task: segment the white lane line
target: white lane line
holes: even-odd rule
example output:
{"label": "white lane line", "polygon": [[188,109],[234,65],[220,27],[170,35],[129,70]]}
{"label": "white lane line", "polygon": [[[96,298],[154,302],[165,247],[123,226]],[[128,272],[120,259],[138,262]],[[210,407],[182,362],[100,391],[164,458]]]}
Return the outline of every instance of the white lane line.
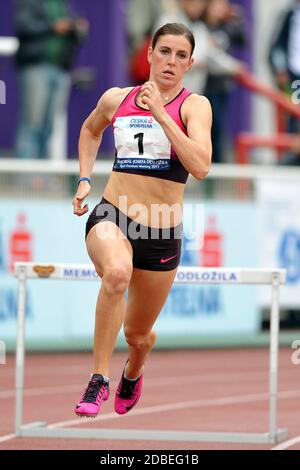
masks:
{"label": "white lane line", "polygon": [[[37,366],[36,368],[33,363],[33,366],[29,366],[26,372],[26,377],[47,377],[60,375],[82,375],[86,374],[87,368],[75,366],[59,366],[52,370],[51,368]],[[2,378],[14,377],[15,373],[15,364],[11,364],[13,365],[9,368],[7,367],[1,374]]]}
{"label": "white lane line", "polygon": [[[133,410],[125,417],[130,417],[155,413],[180,410],[199,407],[218,406],[232,405],[246,403],[252,403],[260,401],[267,401],[269,397],[267,393],[256,394],[239,396],[235,396],[213,399],[208,399],[175,403],[170,403],[162,405],[152,406],[142,408]],[[62,428],[68,426],[74,426],[80,424],[92,424],[98,421],[116,420],[123,417],[113,412],[111,413],[103,414],[96,418],[89,420],[85,420],[81,418],[77,419],[58,422],[50,424],[49,427],[53,429],[58,428]],[[291,391],[280,392],[278,396],[279,399],[288,399],[300,396],[300,390],[289,390]],[[4,436],[0,437],[0,443],[17,437],[14,434]]]}
{"label": "white lane line", "polygon": [[283,442],[276,446],[271,449],[272,450],[285,450],[299,443],[300,443],[300,436],[293,438],[287,441]]}
{"label": "white lane line", "polygon": [[[191,408],[213,406],[220,406],[251,402],[259,401],[268,399],[268,394],[254,394],[252,395],[236,396],[214,399],[208,399],[175,403],[171,403],[155,406],[151,406],[133,410],[127,416],[131,417],[141,415],[186,409]],[[122,416],[114,412],[100,415],[96,418],[92,419],[77,418],[77,419],[58,422],[50,424],[48,427],[53,429],[68,426],[74,426],[80,424],[91,424],[97,421],[104,421],[122,418]],[[0,439],[9,440],[9,436],[5,436]],[[9,435],[11,440],[16,435]],[[292,390],[287,393],[294,393]],[[296,394],[300,395],[299,390]]]}
{"label": "white lane line", "polygon": [[[63,393],[64,391],[69,392],[79,392],[85,387],[82,383],[80,384],[55,386],[51,387],[45,387],[26,389],[24,391],[24,397],[33,397],[45,395],[51,395]],[[0,400],[9,399],[15,397],[15,389],[0,391]]]}
{"label": "white lane line", "polygon": [[[178,383],[179,380],[185,381],[191,383],[197,383],[220,382],[218,381],[226,382],[226,378],[231,384],[236,374],[236,379],[240,382],[241,378],[240,374],[232,373],[234,374],[224,374],[223,376],[219,374],[201,375],[198,376],[194,374],[187,376],[177,376],[165,378],[154,377],[144,383],[149,387],[157,387],[166,386]],[[24,396],[35,396],[57,394],[65,391],[72,392],[80,392],[85,386],[84,382],[80,384],[64,385],[59,385],[51,387],[39,387],[29,388],[24,390]],[[8,390],[0,391],[0,399],[4,399],[13,398],[15,395],[15,389],[10,389]],[[248,374],[242,381],[252,381],[251,374]],[[111,388],[114,388],[118,383],[118,381],[110,381]],[[259,374],[253,373],[254,378]],[[267,374],[263,374],[264,377]]]}
{"label": "white lane line", "polygon": [[[162,405],[152,406],[142,408],[133,410],[127,416],[131,417],[141,415],[186,409],[190,408],[212,406],[221,406],[249,402],[264,400],[268,400],[268,394],[257,394],[255,395],[236,396],[216,399],[208,399],[175,403],[170,403]],[[50,424],[49,427],[53,429],[68,426],[74,426],[80,424],[92,424],[98,421],[104,421],[122,418],[122,416],[114,412],[100,415],[97,418],[91,419],[78,418],[76,419],[58,422]],[[8,436],[4,436],[4,439]],[[300,395],[299,390],[298,393]]]}
{"label": "white lane line", "polygon": [[[126,416],[128,417],[147,414],[181,410],[191,408],[214,406],[219,406],[232,405],[246,403],[251,403],[261,401],[267,401],[270,396],[266,393],[257,394],[238,396],[234,396],[222,398],[198,400],[175,403],[170,403],[162,405],[152,406],[133,410]],[[55,428],[69,426],[73,426],[79,424],[91,424],[97,421],[102,421],[116,419],[122,417],[114,412],[100,415],[96,418],[90,420],[82,418],[53,423],[48,427]],[[279,393],[279,399],[287,399],[300,396],[300,390],[296,390],[294,391],[288,391]]]}
{"label": "white lane line", "polygon": [[[31,378],[36,377],[46,377],[62,375],[67,376],[65,375],[85,376],[89,367],[88,364],[86,367],[82,366],[75,365],[65,366],[58,366],[55,368],[49,368],[37,366],[33,364],[26,370],[26,376]],[[5,379],[15,376],[15,362],[10,366],[3,367],[3,369],[1,372],[1,379]],[[250,373],[254,373],[258,365],[252,365],[254,366],[248,369]],[[209,370],[202,370],[203,374],[206,376],[210,376]],[[265,362],[259,364],[259,367],[265,363],[267,372],[268,361],[263,361]],[[284,374],[291,372],[290,370],[283,370],[280,372]],[[264,369],[256,371],[259,373],[265,373]],[[242,371],[237,368],[234,373],[238,373]],[[198,369],[198,372],[201,373],[201,370]],[[228,373],[232,373],[229,370]],[[212,365],[215,366],[215,364]]]}
{"label": "white lane line", "polygon": [[[217,383],[219,382],[232,384],[234,380],[241,382],[241,371],[223,374],[208,374],[180,376],[180,378],[177,376],[165,378],[152,377],[148,384],[146,379],[145,382],[148,387],[165,386],[179,383],[178,380],[187,381],[190,383]],[[73,392],[80,391],[86,385],[82,382],[81,384],[63,385],[59,385],[51,387],[39,387],[29,388],[24,390],[24,396],[35,396],[33,397],[44,395],[58,394],[64,391]],[[267,381],[267,374],[264,372],[256,372],[250,373],[248,371],[242,379],[243,383],[251,382],[256,378]],[[12,398],[15,396],[15,390],[13,389],[0,391],[0,400]],[[110,383],[113,388],[116,384],[117,386],[118,381],[111,381]]]}
{"label": "white lane line", "polygon": [[14,434],[7,434],[9,435],[1,436],[0,437],[0,443],[8,441],[15,438],[17,436]]}

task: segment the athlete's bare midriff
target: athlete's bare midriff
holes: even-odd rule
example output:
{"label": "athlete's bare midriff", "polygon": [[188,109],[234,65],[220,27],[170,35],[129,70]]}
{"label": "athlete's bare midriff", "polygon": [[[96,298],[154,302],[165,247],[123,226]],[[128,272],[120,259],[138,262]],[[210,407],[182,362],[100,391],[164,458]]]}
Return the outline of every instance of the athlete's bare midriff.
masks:
{"label": "athlete's bare midriff", "polygon": [[[138,223],[149,226],[165,228],[180,225],[182,217],[182,205],[185,185],[181,183],[146,176],[117,172],[112,172],[104,192],[104,198],[119,208]],[[161,205],[170,206],[177,205],[179,209],[170,212],[171,217],[160,217],[158,221],[156,217],[151,216],[156,210],[155,205]],[[146,208],[146,212],[142,213],[137,209],[134,216],[131,208],[134,204],[138,204]],[[125,195],[127,199],[127,211],[125,206],[120,206],[120,202]]]}

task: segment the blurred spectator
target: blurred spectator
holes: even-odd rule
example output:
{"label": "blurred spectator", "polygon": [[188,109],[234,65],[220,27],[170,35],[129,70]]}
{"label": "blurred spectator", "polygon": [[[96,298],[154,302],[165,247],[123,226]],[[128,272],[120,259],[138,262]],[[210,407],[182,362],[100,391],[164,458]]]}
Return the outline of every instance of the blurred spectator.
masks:
{"label": "blurred spectator", "polygon": [[16,34],[20,42],[20,46],[16,56],[21,96],[21,113],[16,145],[16,154],[18,158],[48,158],[48,143],[52,132],[54,120],[57,113],[62,113],[67,109],[70,90],[70,71],[78,46],[88,31],[88,24],[85,19],[76,17],[72,11],[68,0],[15,0],[15,12]]}
{"label": "blurred spectator", "polygon": [[226,74],[233,75],[240,73],[243,68],[242,64],[217,46],[210,38],[210,34],[208,29],[202,20],[202,17],[206,7],[207,0],[178,0],[179,10],[172,14],[164,14],[158,20],[154,28],[155,30],[159,27],[166,23],[172,22],[183,23],[190,28],[195,37],[196,44],[194,54],[194,63],[192,69],[186,76],[184,82],[185,86],[193,92],[203,94],[205,86],[208,71],[220,75]]}
{"label": "blurred spectator", "polygon": [[[278,88],[290,96],[295,90],[292,86],[294,81],[300,80],[300,0],[294,0],[293,4],[289,10],[283,15],[281,15],[281,20],[274,34],[274,39],[271,46],[269,58],[271,66]],[[300,165],[300,147],[296,145],[292,155],[288,155],[280,161],[281,164]],[[300,133],[299,119],[291,117],[288,123],[288,131],[292,133]]]}
{"label": "blurred spectator", "polygon": [[[227,0],[207,0],[207,6],[203,17],[206,25],[216,46],[226,52],[233,46],[244,46],[246,42],[246,35],[242,11],[237,6],[233,5]],[[219,163],[224,160],[226,140],[225,138],[226,116],[230,96],[233,86],[233,79],[227,74],[217,74],[208,72],[206,87],[204,93],[212,104],[213,116],[212,135],[213,147],[212,162]]]}
{"label": "blurred spectator", "polygon": [[281,21],[275,32],[275,38],[271,46],[270,55],[270,61],[272,69],[274,73],[275,79],[279,88],[290,93],[291,89],[291,83],[295,80],[300,80],[300,63],[299,59],[300,55],[300,0],[294,0],[294,5],[283,15],[281,15]]}
{"label": "blurred spectator", "polygon": [[159,17],[164,13],[170,13],[178,8],[176,0],[129,0],[126,20],[129,43],[130,61],[129,59],[131,77],[134,83],[143,83],[148,79],[149,75],[150,67],[148,63],[147,56],[148,49],[151,43],[153,27]]}

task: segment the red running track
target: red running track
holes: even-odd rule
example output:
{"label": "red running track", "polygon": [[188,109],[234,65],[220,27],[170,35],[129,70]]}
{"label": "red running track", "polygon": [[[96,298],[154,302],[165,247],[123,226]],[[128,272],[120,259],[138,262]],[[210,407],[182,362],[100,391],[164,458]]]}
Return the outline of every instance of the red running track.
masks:
{"label": "red running track", "polygon": [[[26,359],[24,424],[34,421],[46,421],[50,424],[59,423],[61,427],[80,426],[93,428],[148,429],[217,432],[268,432],[268,349],[235,349],[231,350],[156,351],[151,354],[146,365],[143,395],[137,407],[125,416],[120,416],[113,412],[113,398],[127,355],[123,353],[114,353],[111,368],[111,397],[103,406],[99,420],[95,421],[80,420],[75,416],[73,409],[87,383],[92,364],[92,354],[44,354],[28,355]],[[72,439],[14,438],[14,356],[9,356],[6,365],[0,365],[0,405],[1,411],[0,434],[0,450],[41,449],[56,449],[135,450],[178,449],[208,450],[225,449],[273,449],[276,445],[266,445],[141,441],[121,441]],[[293,349],[280,349],[280,357],[278,415],[278,428],[289,428],[289,437],[282,447],[293,450],[300,450],[300,416],[299,412],[300,386],[300,365],[293,365],[291,359]]]}

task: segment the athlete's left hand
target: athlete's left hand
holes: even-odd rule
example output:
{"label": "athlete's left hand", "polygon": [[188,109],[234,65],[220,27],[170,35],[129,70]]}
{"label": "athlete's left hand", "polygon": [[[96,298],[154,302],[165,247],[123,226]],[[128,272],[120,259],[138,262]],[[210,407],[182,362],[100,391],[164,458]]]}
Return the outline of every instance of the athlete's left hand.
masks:
{"label": "athlete's left hand", "polygon": [[141,100],[143,104],[148,106],[155,119],[159,122],[159,121],[166,113],[161,95],[157,86],[155,82],[147,81],[141,88]]}
{"label": "athlete's left hand", "polygon": [[89,208],[87,203],[82,207],[83,202],[85,199],[89,194],[91,190],[91,187],[88,181],[81,181],[78,186],[76,194],[72,202],[74,215],[81,216],[88,212]]}

